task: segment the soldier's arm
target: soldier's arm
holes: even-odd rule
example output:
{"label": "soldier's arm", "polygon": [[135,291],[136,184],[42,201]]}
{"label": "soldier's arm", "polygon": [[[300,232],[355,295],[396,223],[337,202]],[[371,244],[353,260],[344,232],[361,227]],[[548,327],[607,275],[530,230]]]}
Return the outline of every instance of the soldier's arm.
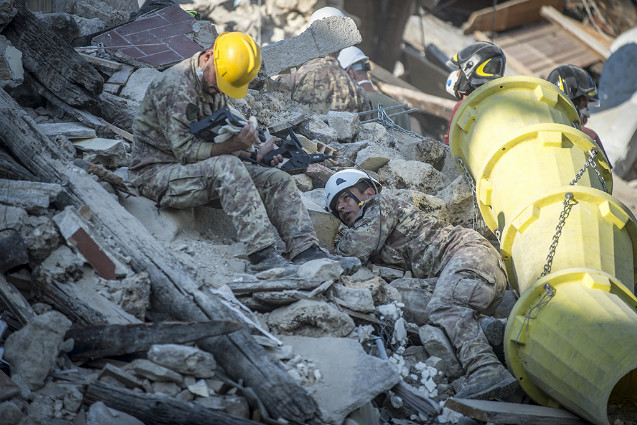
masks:
{"label": "soldier's arm", "polygon": [[368,261],[370,257],[381,249],[395,225],[396,215],[389,213],[387,204],[383,207],[383,202],[375,198],[371,198],[364,206],[363,216],[357,220],[352,228],[347,229],[344,234],[335,247],[335,252],[340,255],[357,257],[364,262]]}

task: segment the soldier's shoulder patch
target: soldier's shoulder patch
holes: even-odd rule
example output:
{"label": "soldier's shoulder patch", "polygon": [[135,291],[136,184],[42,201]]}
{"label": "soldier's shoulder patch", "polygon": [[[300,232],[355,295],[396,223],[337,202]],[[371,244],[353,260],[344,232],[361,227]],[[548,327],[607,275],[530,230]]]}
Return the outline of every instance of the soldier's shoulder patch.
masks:
{"label": "soldier's shoulder patch", "polygon": [[195,104],[191,103],[189,103],[186,108],[186,118],[190,121],[197,119],[198,115],[199,109]]}

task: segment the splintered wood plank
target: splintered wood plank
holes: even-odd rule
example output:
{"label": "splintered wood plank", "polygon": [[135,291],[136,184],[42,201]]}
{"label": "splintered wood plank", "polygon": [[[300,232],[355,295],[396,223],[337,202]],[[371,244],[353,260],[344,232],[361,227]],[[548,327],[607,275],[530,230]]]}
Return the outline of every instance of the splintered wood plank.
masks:
{"label": "splintered wood plank", "polygon": [[588,425],[588,422],[565,410],[541,406],[524,404],[479,400],[457,399],[451,398],[445,403],[445,407],[449,408],[469,417],[487,422],[499,424],[540,425]]}
{"label": "splintered wood plank", "polygon": [[223,320],[212,320],[201,322],[166,322],[131,324],[117,324],[72,328],[67,331],[66,338],[73,338],[75,342],[73,350],[69,353],[71,357],[84,359],[126,354],[148,350],[153,344],[186,343],[192,342],[208,337],[221,335],[233,332],[241,328],[241,324],[235,321]]}
{"label": "splintered wood plank", "polygon": [[514,0],[505,2],[496,5],[494,17],[494,7],[489,7],[473,12],[462,28],[465,35],[477,30],[484,31],[494,31],[498,32],[530,24],[541,20],[540,9],[543,5],[550,5],[562,11],[564,4],[564,0]]}
{"label": "splintered wood plank", "polygon": [[564,15],[553,7],[549,6],[543,6],[541,9],[541,15],[548,20],[556,24],[575,37],[587,45],[602,58],[607,58],[610,54],[609,44],[604,42],[597,38],[592,36],[586,31],[582,29],[583,25],[577,21]]}

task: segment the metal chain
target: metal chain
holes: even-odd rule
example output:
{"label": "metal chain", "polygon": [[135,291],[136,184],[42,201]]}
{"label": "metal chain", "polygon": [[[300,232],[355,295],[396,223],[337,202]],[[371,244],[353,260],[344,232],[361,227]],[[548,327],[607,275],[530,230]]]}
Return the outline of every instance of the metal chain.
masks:
{"label": "metal chain", "polygon": [[[542,277],[550,273],[556,249],[566,218],[567,218],[574,203],[570,203],[574,195],[570,192],[566,192],[563,204],[564,206],[559,218],[555,233],[553,236],[542,274],[539,276]],[[576,174],[573,180],[568,184],[574,186],[581,178],[588,167],[592,168],[596,173],[603,187],[604,191],[608,193],[608,189],[602,176],[597,167],[595,160],[597,156],[597,152],[594,148],[586,152],[590,155],[580,170]]]}
{"label": "metal chain", "polygon": [[[473,223],[473,229],[477,231],[478,221],[478,216],[479,208],[477,200],[476,186],[472,177],[465,165],[462,159],[459,156],[456,161],[462,170],[466,181],[470,188],[472,192],[473,198],[474,214]],[[497,235],[498,239],[499,241],[499,236]]]}
{"label": "metal chain", "polygon": [[393,107],[385,108],[379,103],[376,110],[378,111],[378,117],[373,119],[368,120],[361,122],[361,124],[365,123],[374,122],[378,122],[387,128],[396,130],[421,140],[425,140],[425,137],[419,134],[409,130],[403,128],[394,122],[390,117],[396,115],[404,114],[418,110],[418,108],[414,108],[409,110],[403,111],[389,115],[385,110]]}

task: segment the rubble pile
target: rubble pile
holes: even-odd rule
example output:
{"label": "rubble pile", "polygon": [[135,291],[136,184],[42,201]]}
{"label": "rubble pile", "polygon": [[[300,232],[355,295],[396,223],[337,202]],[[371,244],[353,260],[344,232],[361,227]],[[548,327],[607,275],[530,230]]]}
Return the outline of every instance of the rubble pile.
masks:
{"label": "rubble pile", "polygon": [[[408,272],[370,264],[348,276],[336,261],[326,259],[255,274],[245,273],[247,262],[228,217],[214,204],[187,210],[158,209],[127,184],[133,116],[150,80],[164,68],[125,59],[108,49],[73,49],[65,41],[134,21],[126,2],[70,1],[57,3],[55,12],[68,14],[73,18],[31,20],[31,13],[17,1],[0,0],[0,121],[7,132],[0,139],[0,373],[0,424],[270,423],[280,419],[293,423],[367,424],[454,423],[462,416],[442,406],[464,385],[464,373],[445,334],[428,323],[426,310],[436,279],[416,279]],[[357,165],[379,180],[387,191],[398,195],[446,224],[475,227],[489,237],[485,224],[477,221],[472,191],[444,144],[437,140],[389,128],[376,121],[363,123],[357,114],[334,111],[322,116],[306,109],[265,81],[231,106],[274,134],[293,126],[305,150],[336,156],[294,176],[323,247],[330,247],[337,238],[340,222],[323,208],[323,185],[334,172]],[[180,7],[199,10],[202,20],[211,19],[216,31],[239,30],[276,42],[301,33],[311,12],[327,2],[271,0],[263,3],[261,22],[256,5],[246,1],[229,10],[227,1],[197,1]],[[18,48],[26,42],[16,37],[16,28],[28,21],[32,31],[57,43],[74,62],[35,63],[37,51]],[[501,355],[501,327],[516,298],[508,292],[494,318],[483,318],[485,329],[493,329],[493,346]],[[204,36],[191,38],[203,48],[209,47],[210,28],[200,24]],[[47,80],[38,74],[38,67],[57,67],[59,75]],[[92,83],[72,76],[76,73],[98,75],[104,82]]]}

